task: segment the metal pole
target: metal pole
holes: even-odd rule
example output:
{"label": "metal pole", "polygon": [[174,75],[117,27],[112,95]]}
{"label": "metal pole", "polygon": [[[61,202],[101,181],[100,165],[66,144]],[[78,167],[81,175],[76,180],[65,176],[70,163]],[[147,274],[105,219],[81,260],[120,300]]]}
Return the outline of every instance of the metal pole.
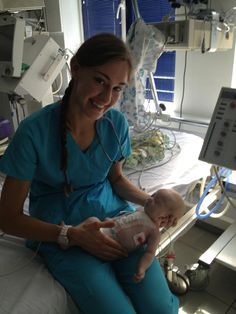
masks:
{"label": "metal pole", "polygon": [[161,114],[161,110],[162,111],[159,105],[159,102],[156,90],[155,82],[154,77],[152,72],[148,72],[150,85],[151,87],[153,97],[156,109],[157,114]]}
{"label": "metal pole", "polygon": [[209,122],[198,121],[194,120],[187,119],[179,117],[170,117],[170,122],[174,122],[186,124],[200,126],[204,127],[208,127],[209,126]]}
{"label": "metal pole", "polygon": [[132,4],[135,17],[137,19],[141,17],[139,11],[138,5],[136,0],[132,0]]}
{"label": "metal pole", "polygon": [[126,41],[126,0],[120,0],[120,3],[117,9],[116,18],[119,19],[119,15],[121,16],[120,21],[121,19],[121,35],[124,42]]}

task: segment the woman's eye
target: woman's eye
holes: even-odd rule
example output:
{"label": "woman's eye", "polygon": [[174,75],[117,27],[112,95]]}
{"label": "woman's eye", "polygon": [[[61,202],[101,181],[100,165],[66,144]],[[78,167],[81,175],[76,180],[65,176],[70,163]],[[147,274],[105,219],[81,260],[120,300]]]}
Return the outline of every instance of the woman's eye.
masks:
{"label": "woman's eye", "polygon": [[123,89],[123,87],[119,86],[115,87],[114,86],[114,90],[117,92],[121,92]]}
{"label": "woman's eye", "polygon": [[105,82],[102,78],[96,77],[95,76],[95,80],[98,84],[103,85],[105,84]]}

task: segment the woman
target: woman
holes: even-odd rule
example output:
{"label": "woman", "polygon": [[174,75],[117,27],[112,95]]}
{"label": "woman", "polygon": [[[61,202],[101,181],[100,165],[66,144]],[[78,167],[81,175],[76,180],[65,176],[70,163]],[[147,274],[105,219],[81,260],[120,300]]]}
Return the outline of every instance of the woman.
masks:
{"label": "woman", "polygon": [[[178,312],[178,301],[169,291],[159,263],[155,260],[147,272],[143,281],[137,285],[132,279],[136,264],[143,252],[144,248],[128,255],[126,251],[119,243],[102,233],[99,229],[113,227],[115,222],[104,218],[117,216],[121,211],[134,211],[133,207],[129,202],[144,205],[149,195],[132,184],[122,173],[122,162],[131,152],[127,121],[119,111],[112,109],[130,78],[132,71],[131,58],[123,41],[111,34],[100,34],[89,39],[83,43],[71,61],[72,78],[61,102],[49,105],[24,120],[19,127],[0,163],[0,170],[7,175],[3,188],[0,205],[0,228],[5,232],[29,239],[26,244],[32,248],[39,247],[39,251],[53,276],[64,286],[80,309],[86,314],[115,314],[154,313],[169,314]],[[30,191],[29,217],[23,213],[23,204]],[[177,215],[174,211],[167,224],[172,225],[176,223]],[[90,220],[92,216],[98,217],[99,221]]]}

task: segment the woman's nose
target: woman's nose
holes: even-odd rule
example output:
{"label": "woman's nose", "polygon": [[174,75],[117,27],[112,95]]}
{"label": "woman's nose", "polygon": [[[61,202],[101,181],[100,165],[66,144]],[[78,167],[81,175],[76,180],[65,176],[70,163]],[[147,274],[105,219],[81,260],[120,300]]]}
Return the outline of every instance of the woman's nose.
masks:
{"label": "woman's nose", "polygon": [[111,103],[112,99],[112,89],[108,87],[105,87],[101,93],[100,92],[99,98],[104,105],[107,105]]}

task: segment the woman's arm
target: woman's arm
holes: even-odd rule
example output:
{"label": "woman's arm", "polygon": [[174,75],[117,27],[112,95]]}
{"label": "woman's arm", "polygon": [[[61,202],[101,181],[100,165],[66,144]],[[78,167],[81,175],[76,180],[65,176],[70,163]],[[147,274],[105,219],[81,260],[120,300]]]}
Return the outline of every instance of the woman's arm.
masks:
{"label": "woman's arm", "polygon": [[123,173],[122,168],[122,162],[116,162],[112,166],[108,177],[114,190],[118,196],[126,200],[142,206],[144,206],[146,202],[147,199],[150,198],[150,195],[137,187],[126,178]]}
{"label": "woman's arm", "polygon": [[[30,183],[29,181],[23,181],[11,177],[7,177],[3,186],[0,203],[0,228],[3,232],[24,238],[33,240],[49,242],[57,242],[58,237],[62,227],[62,225],[60,225],[44,222],[38,219],[28,216],[23,213],[23,206],[29,191]],[[89,218],[79,225],[71,227],[68,231],[69,245],[72,246],[76,245],[79,246],[90,253],[104,260],[113,260],[122,257],[127,256],[127,252],[123,249],[119,243],[104,234],[100,231],[100,228],[107,228],[115,226],[113,221],[94,221]]]}
{"label": "woman's arm", "polygon": [[6,177],[3,187],[1,195],[0,204],[0,229],[6,233],[25,238],[41,241],[56,241],[61,229],[60,226],[44,222],[24,214],[23,211],[23,206],[26,198],[28,194],[31,181],[24,181],[11,177]]}
{"label": "woman's arm", "polygon": [[[124,175],[122,171],[122,163],[120,162],[116,162],[118,163],[113,164],[109,174],[109,179],[114,190],[120,197],[126,200],[142,206],[144,207],[148,199],[150,199],[150,195],[137,187],[127,179]],[[181,209],[176,207],[177,208],[170,212],[168,216],[166,216],[166,219],[161,220],[161,226],[169,227],[174,226],[177,224],[179,218],[182,216]]]}

